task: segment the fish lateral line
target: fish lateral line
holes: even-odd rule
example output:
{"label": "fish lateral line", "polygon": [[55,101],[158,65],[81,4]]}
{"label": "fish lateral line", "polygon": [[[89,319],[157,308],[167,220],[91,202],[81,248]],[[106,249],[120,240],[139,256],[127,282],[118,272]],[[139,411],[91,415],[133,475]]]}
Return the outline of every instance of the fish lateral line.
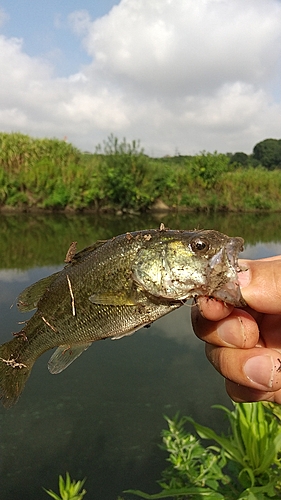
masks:
{"label": "fish lateral line", "polygon": [[0,346],[0,399],[6,408],[15,404],[25,385],[35,361],[47,350],[55,348],[47,366],[53,375],[62,372],[95,341],[107,338],[117,339],[131,334],[184,305],[189,298],[205,295],[235,306],[243,307],[242,297],[237,275],[239,271],[238,254],[243,250],[243,239],[239,237],[233,238],[213,230],[188,231],[167,229],[162,222],[160,228],[129,232],[106,240],[99,240],[90,246],[76,253],[75,241],[71,244],[66,255],[66,262],[63,269],[27,287],[18,297],[18,307],[21,312],[37,309],[33,320],[28,320],[16,337]]}
{"label": "fish lateral line", "polygon": [[135,306],[140,304],[132,298],[128,294],[128,297],[125,293],[107,292],[105,293],[98,293],[94,294],[89,297],[90,302],[97,305],[122,306]]}

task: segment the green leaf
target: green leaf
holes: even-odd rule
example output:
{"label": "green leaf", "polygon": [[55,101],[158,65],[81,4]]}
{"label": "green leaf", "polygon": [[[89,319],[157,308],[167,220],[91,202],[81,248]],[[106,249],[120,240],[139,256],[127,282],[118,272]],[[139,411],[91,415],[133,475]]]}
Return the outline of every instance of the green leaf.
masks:
{"label": "green leaf", "polygon": [[281,449],[281,434],[277,435],[279,436],[276,436],[272,443],[268,448],[262,459],[260,466],[256,469],[256,474],[260,474],[263,472],[268,470],[268,467],[276,461],[278,453],[280,453]]}
{"label": "green leaf", "polygon": [[48,489],[43,488],[46,493],[50,496],[56,500],[61,500],[61,498],[55,493],[51,490],[46,490]]}
{"label": "green leaf", "polygon": [[186,419],[191,422],[194,426],[199,435],[203,439],[211,439],[216,441],[225,450],[228,455],[228,457],[233,459],[242,465],[244,464],[244,456],[240,450],[238,449],[236,445],[232,443],[230,439],[219,435],[214,431],[210,428],[199,424],[191,418]]}
{"label": "green leaf", "polygon": [[85,479],[81,481],[75,481],[74,479],[72,482],[69,474],[67,471],[65,482],[61,474],[59,477],[59,488],[60,496],[56,495],[55,493],[50,490],[43,489],[51,496],[56,500],[82,500],[83,496],[86,494],[86,490],[84,489],[80,491],[84,485]]}
{"label": "green leaf", "polygon": [[208,498],[212,500],[220,499],[224,499],[224,496],[219,493],[206,488],[194,487],[184,488],[164,490],[162,492],[150,495],[143,492],[139,490],[127,490],[123,493],[130,493],[145,499],[152,500],[160,499],[164,498],[179,497],[185,495],[200,495],[200,497]]}

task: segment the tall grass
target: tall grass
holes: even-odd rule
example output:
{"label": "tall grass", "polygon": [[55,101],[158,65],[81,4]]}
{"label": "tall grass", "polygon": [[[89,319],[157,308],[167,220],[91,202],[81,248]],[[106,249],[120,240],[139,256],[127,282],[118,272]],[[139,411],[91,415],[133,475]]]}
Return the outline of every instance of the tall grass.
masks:
{"label": "tall grass", "polygon": [[64,208],[69,205],[73,208],[82,208],[95,198],[97,193],[96,186],[96,162],[82,162],[82,153],[70,144],[56,139],[36,139],[20,134],[0,134],[0,201],[2,205],[27,207],[36,206],[42,208]]}
{"label": "tall grass", "polygon": [[0,208],[5,206],[26,209],[34,207],[45,209],[66,209],[81,210],[85,209],[144,210],[151,208],[156,200],[160,199],[170,207],[201,211],[216,211],[221,210],[232,211],[281,210],[281,170],[268,171],[261,167],[238,168],[229,159],[227,155],[204,152],[196,156],[155,159],[147,157],[136,141],[129,145],[125,139],[121,142],[111,135],[103,148],[99,146],[96,154],[84,154],[70,144],[56,139],[37,139],[18,133],[12,134],[0,133]]}
{"label": "tall grass", "polygon": [[49,161],[54,164],[67,165],[73,163],[77,164],[81,156],[81,154],[79,150],[67,142],[54,139],[36,139],[24,134],[16,133],[0,133],[0,166],[6,170],[10,174],[17,174],[23,171],[29,171],[31,166],[36,162],[44,159]]}
{"label": "tall grass", "polygon": [[281,170],[268,171],[262,168],[251,168],[247,169],[242,169],[229,173],[222,179],[218,185],[223,200],[225,200],[226,207],[231,210],[280,210],[281,206]]}

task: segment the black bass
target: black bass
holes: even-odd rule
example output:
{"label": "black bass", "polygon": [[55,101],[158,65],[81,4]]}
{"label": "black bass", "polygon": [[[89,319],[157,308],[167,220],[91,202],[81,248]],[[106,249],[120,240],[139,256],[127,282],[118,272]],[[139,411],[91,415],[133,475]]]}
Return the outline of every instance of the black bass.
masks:
{"label": "black bass", "polygon": [[119,338],[132,333],[183,305],[187,299],[201,295],[208,295],[237,306],[245,305],[240,290],[237,277],[238,267],[237,260],[239,252],[243,250],[243,239],[238,237],[232,238],[213,230],[184,231],[168,230],[162,224],[158,230],[146,230],[123,234],[106,241],[100,241],[78,253],[72,247],[67,255],[67,264],[61,271],[41,280],[25,289],[19,296],[18,306],[21,311],[37,310],[19,333],[10,341],[0,346],[0,397],[5,407],[10,407],[17,401],[36,359],[47,350],[57,347],[51,357],[48,366],[51,373],[56,374],[62,371],[96,340],[108,338]]}

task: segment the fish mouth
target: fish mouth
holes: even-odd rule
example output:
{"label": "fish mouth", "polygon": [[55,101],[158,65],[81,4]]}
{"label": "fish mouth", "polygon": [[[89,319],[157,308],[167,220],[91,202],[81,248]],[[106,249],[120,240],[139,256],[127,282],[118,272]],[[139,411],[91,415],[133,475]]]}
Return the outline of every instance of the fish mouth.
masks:
{"label": "fish mouth", "polygon": [[240,271],[238,264],[238,255],[243,250],[244,240],[238,236],[234,238],[230,238],[224,246],[210,260],[207,272],[208,276],[208,281],[210,284],[212,289],[210,295],[222,301],[233,305],[237,307],[244,307],[247,305],[241,293],[238,278],[238,274]]}

